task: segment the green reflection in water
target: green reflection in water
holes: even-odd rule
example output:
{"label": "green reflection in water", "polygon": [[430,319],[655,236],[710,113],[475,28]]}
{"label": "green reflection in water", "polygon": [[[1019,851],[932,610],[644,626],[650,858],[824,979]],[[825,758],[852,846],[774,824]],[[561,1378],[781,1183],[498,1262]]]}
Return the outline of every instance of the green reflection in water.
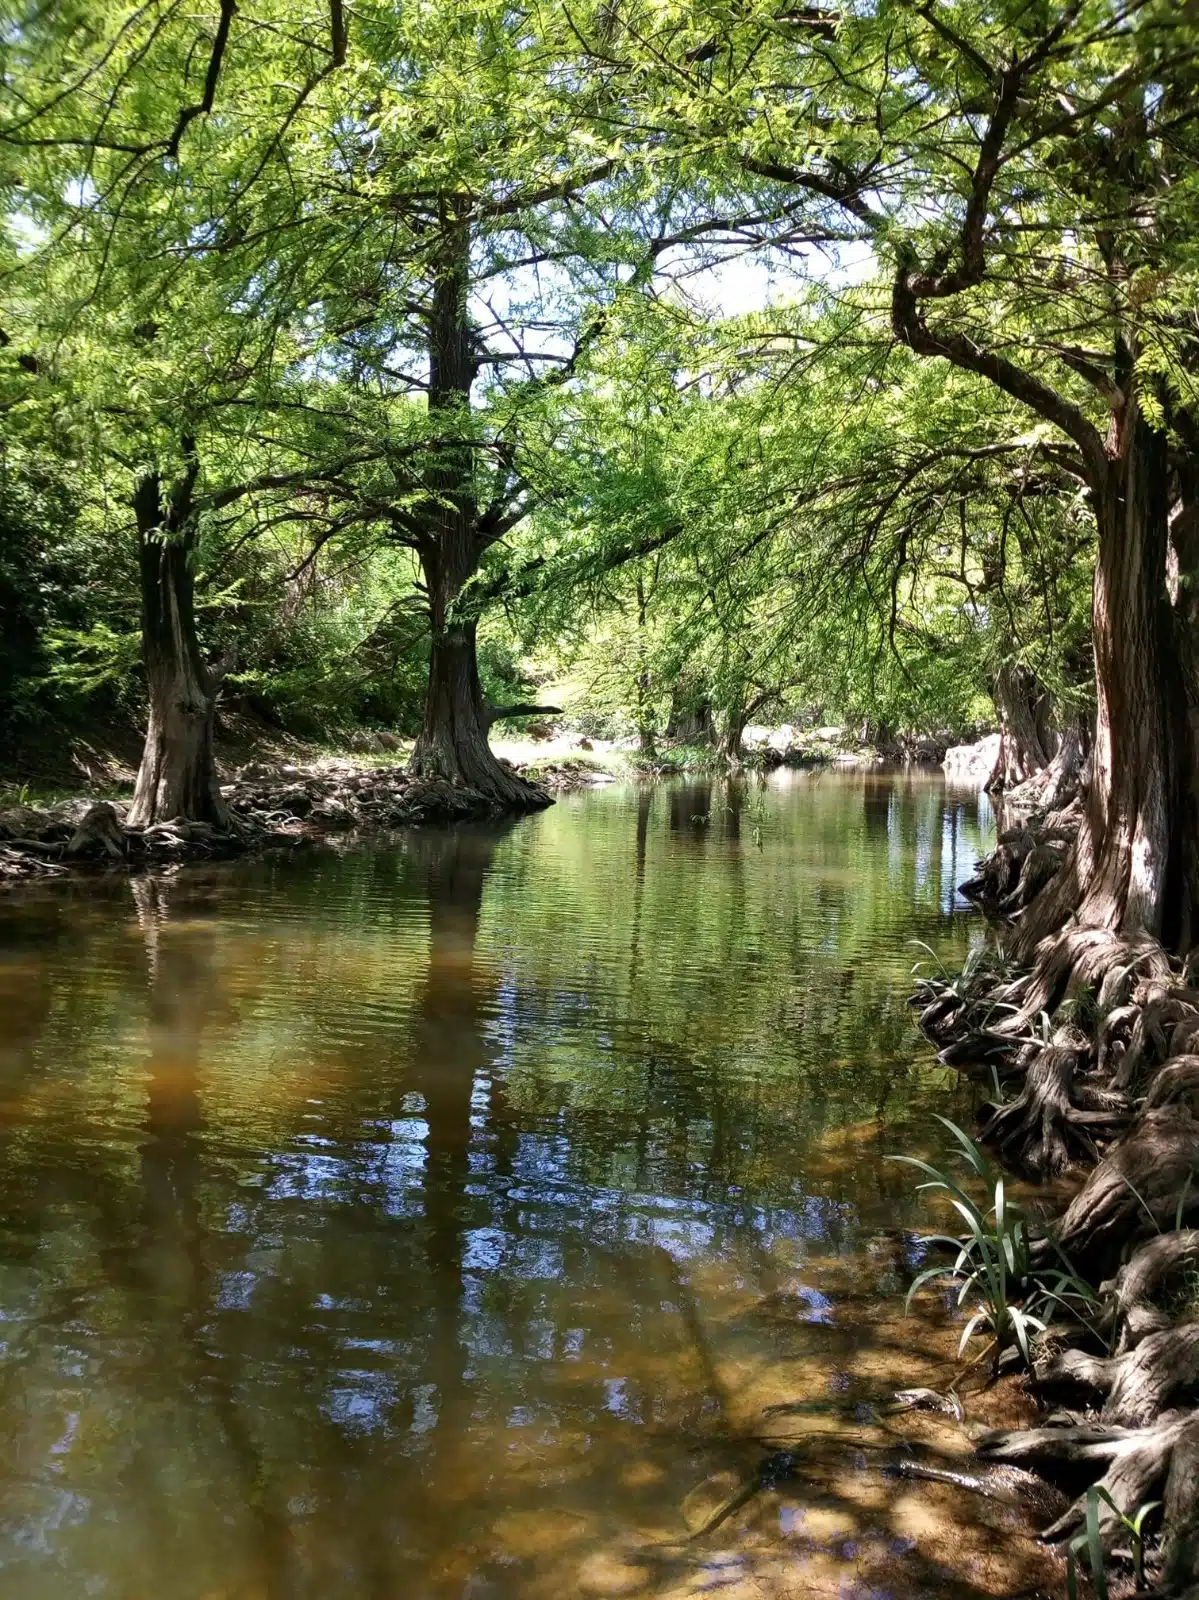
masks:
{"label": "green reflection in water", "polygon": [[[908,1182],[880,1157],[951,1085],[917,1038],[905,1000],[918,937],[956,961],[979,926],[953,902],[990,825],[986,803],[925,779],[782,774],[768,786],[708,783],[581,793],[518,825],[418,831],[374,847],[65,889],[0,905],[0,1337],[0,1574],[18,1597],[516,1595],[619,1592],[594,1564],[628,1529],[677,1538],[680,1505],[733,1426],[738,1376],[835,1331],[824,1366],[871,1332],[803,1278],[819,1257],[852,1258],[886,1290],[895,1271],[878,1241],[912,1216]],[[680,1572],[648,1559],[623,1592],[669,1593]],[[789,1305],[785,1328],[752,1306]]]}

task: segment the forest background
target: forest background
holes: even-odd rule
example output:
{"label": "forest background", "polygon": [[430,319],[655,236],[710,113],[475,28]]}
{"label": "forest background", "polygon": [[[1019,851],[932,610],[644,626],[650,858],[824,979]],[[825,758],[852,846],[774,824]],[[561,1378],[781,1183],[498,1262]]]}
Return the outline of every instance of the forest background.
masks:
{"label": "forest background", "polygon": [[[750,721],[838,722],[875,740],[1003,726],[1013,783],[1062,749],[1125,742],[1163,776],[1180,829],[1191,829],[1193,761],[1163,754],[1192,712],[1166,709],[1165,682],[1188,683],[1196,447],[1195,11],[1167,3],[875,3],[831,8],[652,0],[540,5],[223,0],[201,11],[152,0],[145,4],[11,6],[1,37],[0,190],[0,725],[11,768],[40,738],[149,721],[137,806],[143,820],[213,808],[216,719],[236,713],[315,739],[373,726],[415,738],[414,767],[521,804],[522,792],[486,749],[505,708],[555,696],[580,734],[705,743],[734,761]],[[1127,508],[1141,491],[1157,501],[1133,529]]]}

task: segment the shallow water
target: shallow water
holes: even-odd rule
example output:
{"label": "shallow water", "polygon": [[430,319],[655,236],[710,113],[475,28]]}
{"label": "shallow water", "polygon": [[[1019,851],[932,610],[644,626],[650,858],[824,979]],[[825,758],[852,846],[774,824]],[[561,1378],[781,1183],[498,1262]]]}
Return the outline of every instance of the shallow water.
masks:
{"label": "shallow water", "polygon": [[[781,773],[765,787],[692,784],[583,792],[518,825],[416,831],[381,843],[147,879],[94,881],[0,903],[0,1580],[17,1600],[562,1596],[577,1594],[1010,1594],[1025,1559],[1017,1513],[891,1479],[883,1469],[903,1440],[878,1422],[878,1399],[945,1368],[944,1317],[903,1318],[902,1289],[918,1259],[912,1179],[884,1153],[928,1140],[929,1112],[962,1103],[952,1075],[937,1067],[904,1006],[918,939],[957,961],[980,928],[954,895],[991,827],[987,803],[924,778]],[[805,1442],[805,1465],[699,1539],[689,1537],[757,1467],[761,1438]]]}

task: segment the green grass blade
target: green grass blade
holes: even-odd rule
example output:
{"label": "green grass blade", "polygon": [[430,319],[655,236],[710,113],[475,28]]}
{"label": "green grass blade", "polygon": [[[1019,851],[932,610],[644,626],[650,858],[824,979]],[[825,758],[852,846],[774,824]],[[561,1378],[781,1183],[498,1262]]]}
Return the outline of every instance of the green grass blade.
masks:
{"label": "green grass blade", "polygon": [[1174,1227],[1176,1231],[1181,1230],[1187,1199],[1195,1173],[1193,1169],[1188,1173],[1176,1210]]}
{"label": "green grass blade", "polygon": [[986,1177],[989,1170],[988,1164],[985,1156],[979,1147],[960,1127],[947,1117],[934,1113],[936,1119],[947,1129],[958,1144],[972,1170],[980,1177]]}
{"label": "green grass blade", "polygon": [[905,1314],[910,1312],[912,1300],[920,1288],[926,1283],[937,1277],[951,1274],[951,1269],[945,1266],[939,1266],[924,1270],[915,1278],[910,1286],[905,1299]]}
{"label": "green grass blade", "polygon": [[1097,1600],[1109,1600],[1109,1596],[1099,1520],[1099,1492],[1093,1487],[1087,1491],[1086,1506],[1086,1538],[1095,1592]]}

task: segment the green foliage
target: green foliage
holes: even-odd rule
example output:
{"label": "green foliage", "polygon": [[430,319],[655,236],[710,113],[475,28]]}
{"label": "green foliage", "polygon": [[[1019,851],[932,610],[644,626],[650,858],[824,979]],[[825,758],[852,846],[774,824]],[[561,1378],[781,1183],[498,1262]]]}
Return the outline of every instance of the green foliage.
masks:
{"label": "green foliage", "polygon": [[57,640],[86,627],[100,578],[96,551],[80,533],[77,523],[82,485],[74,462],[55,449],[55,441],[39,433],[40,418],[20,414],[8,416],[7,437],[0,437],[0,730],[15,731],[29,724],[44,708],[57,702],[58,689],[53,684]]}
{"label": "green foliage", "polygon": [[1091,1485],[1085,1494],[1085,1529],[1067,1545],[1067,1600],[1077,1600],[1079,1557],[1085,1553],[1089,1563],[1096,1600],[1108,1600],[1109,1590],[1106,1560],[1103,1547],[1100,1516],[1100,1503],[1107,1507],[1115,1524],[1129,1535],[1134,1572],[1134,1583],[1138,1592],[1144,1589],[1144,1524],[1151,1513],[1160,1508],[1160,1502],[1155,1501],[1142,1504],[1131,1517],[1123,1513],[1107,1490],[1100,1485]]}
{"label": "green foliage", "polygon": [[[890,348],[885,305],[872,290],[833,300],[827,296],[702,330],[676,309],[632,319],[592,362],[598,387],[572,399],[576,456],[588,474],[577,490],[538,509],[521,543],[534,580],[517,605],[517,623],[529,639],[556,634],[560,657],[587,686],[587,705],[608,711],[646,697],[658,728],[682,675],[704,693],[726,733],[748,720],[866,722],[874,728],[967,731],[990,716],[989,687],[1002,667],[1021,664],[1055,694],[1064,714],[1088,698],[1090,528],[1073,490],[1064,480],[1053,493],[1037,463],[1038,445],[1013,407],[976,379],[939,373]],[[1039,492],[1023,493],[1033,472]]]}
{"label": "green foliage", "polygon": [[[1052,696],[1060,722],[1091,710],[1090,594],[1095,540],[1085,461],[1126,393],[1182,456],[1194,449],[1198,184],[1193,118],[1195,25],[1184,7],[1152,0],[1117,18],[1098,0],[1053,17],[990,0],[780,14],[771,0],[727,8],[645,0],[554,8],[248,0],[204,14],[154,6],[10,6],[0,33],[0,72],[11,93],[0,116],[0,449],[0,716],[137,701],[137,591],[129,501],[140,477],[197,467],[196,563],[204,649],[237,659],[228,688],[285,722],[415,721],[429,644],[417,573],[449,511],[471,521],[478,560],[455,604],[485,611],[483,679],[499,692],[552,672],[572,677],[580,729],[634,731],[653,752],[682,682],[710,708],[727,754],[754,719],[966,736],[991,719],[997,675],[1017,666]],[[771,304],[722,321],[703,304],[702,270],[752,258],[780,269]],[[452,382],[431,328],[451,289],[467,343]]]}
{"label": "green foliage", "polygon": [[1097,1306],[1096,1296],[1063,1259],[1057,1268],[1034,1268],[1027,1220],[1021,1208],[1008,1198],[1004,1179],[993,1172],[982,1150],[961,1128],[943,1116],[936,1119],[949,1131],[971,1178],[984,1187],[991,1204],[985,1207],[947,1173],[919,1158],[903,1155],[891,1156],[926,1175],[919,1191],[943,1194],[967,1228],[965,1236],[927,1235],[924,1242],[958,1251],[952,1264],[935,1265],[918,1274],[908,1291],[908,1304],[924,1284],[947,1276],[959,1285],[956,1305],[970,1309],[958,1346],[961,1355],[975,1334],[986,1330],[991,1336],[995,1371],[1004,1352],[1014,1345],[1026,1365],[1031,1364],[1034,1338],[1046,1330],[1046,1319],[1056,1306],[1087,1317]]}

